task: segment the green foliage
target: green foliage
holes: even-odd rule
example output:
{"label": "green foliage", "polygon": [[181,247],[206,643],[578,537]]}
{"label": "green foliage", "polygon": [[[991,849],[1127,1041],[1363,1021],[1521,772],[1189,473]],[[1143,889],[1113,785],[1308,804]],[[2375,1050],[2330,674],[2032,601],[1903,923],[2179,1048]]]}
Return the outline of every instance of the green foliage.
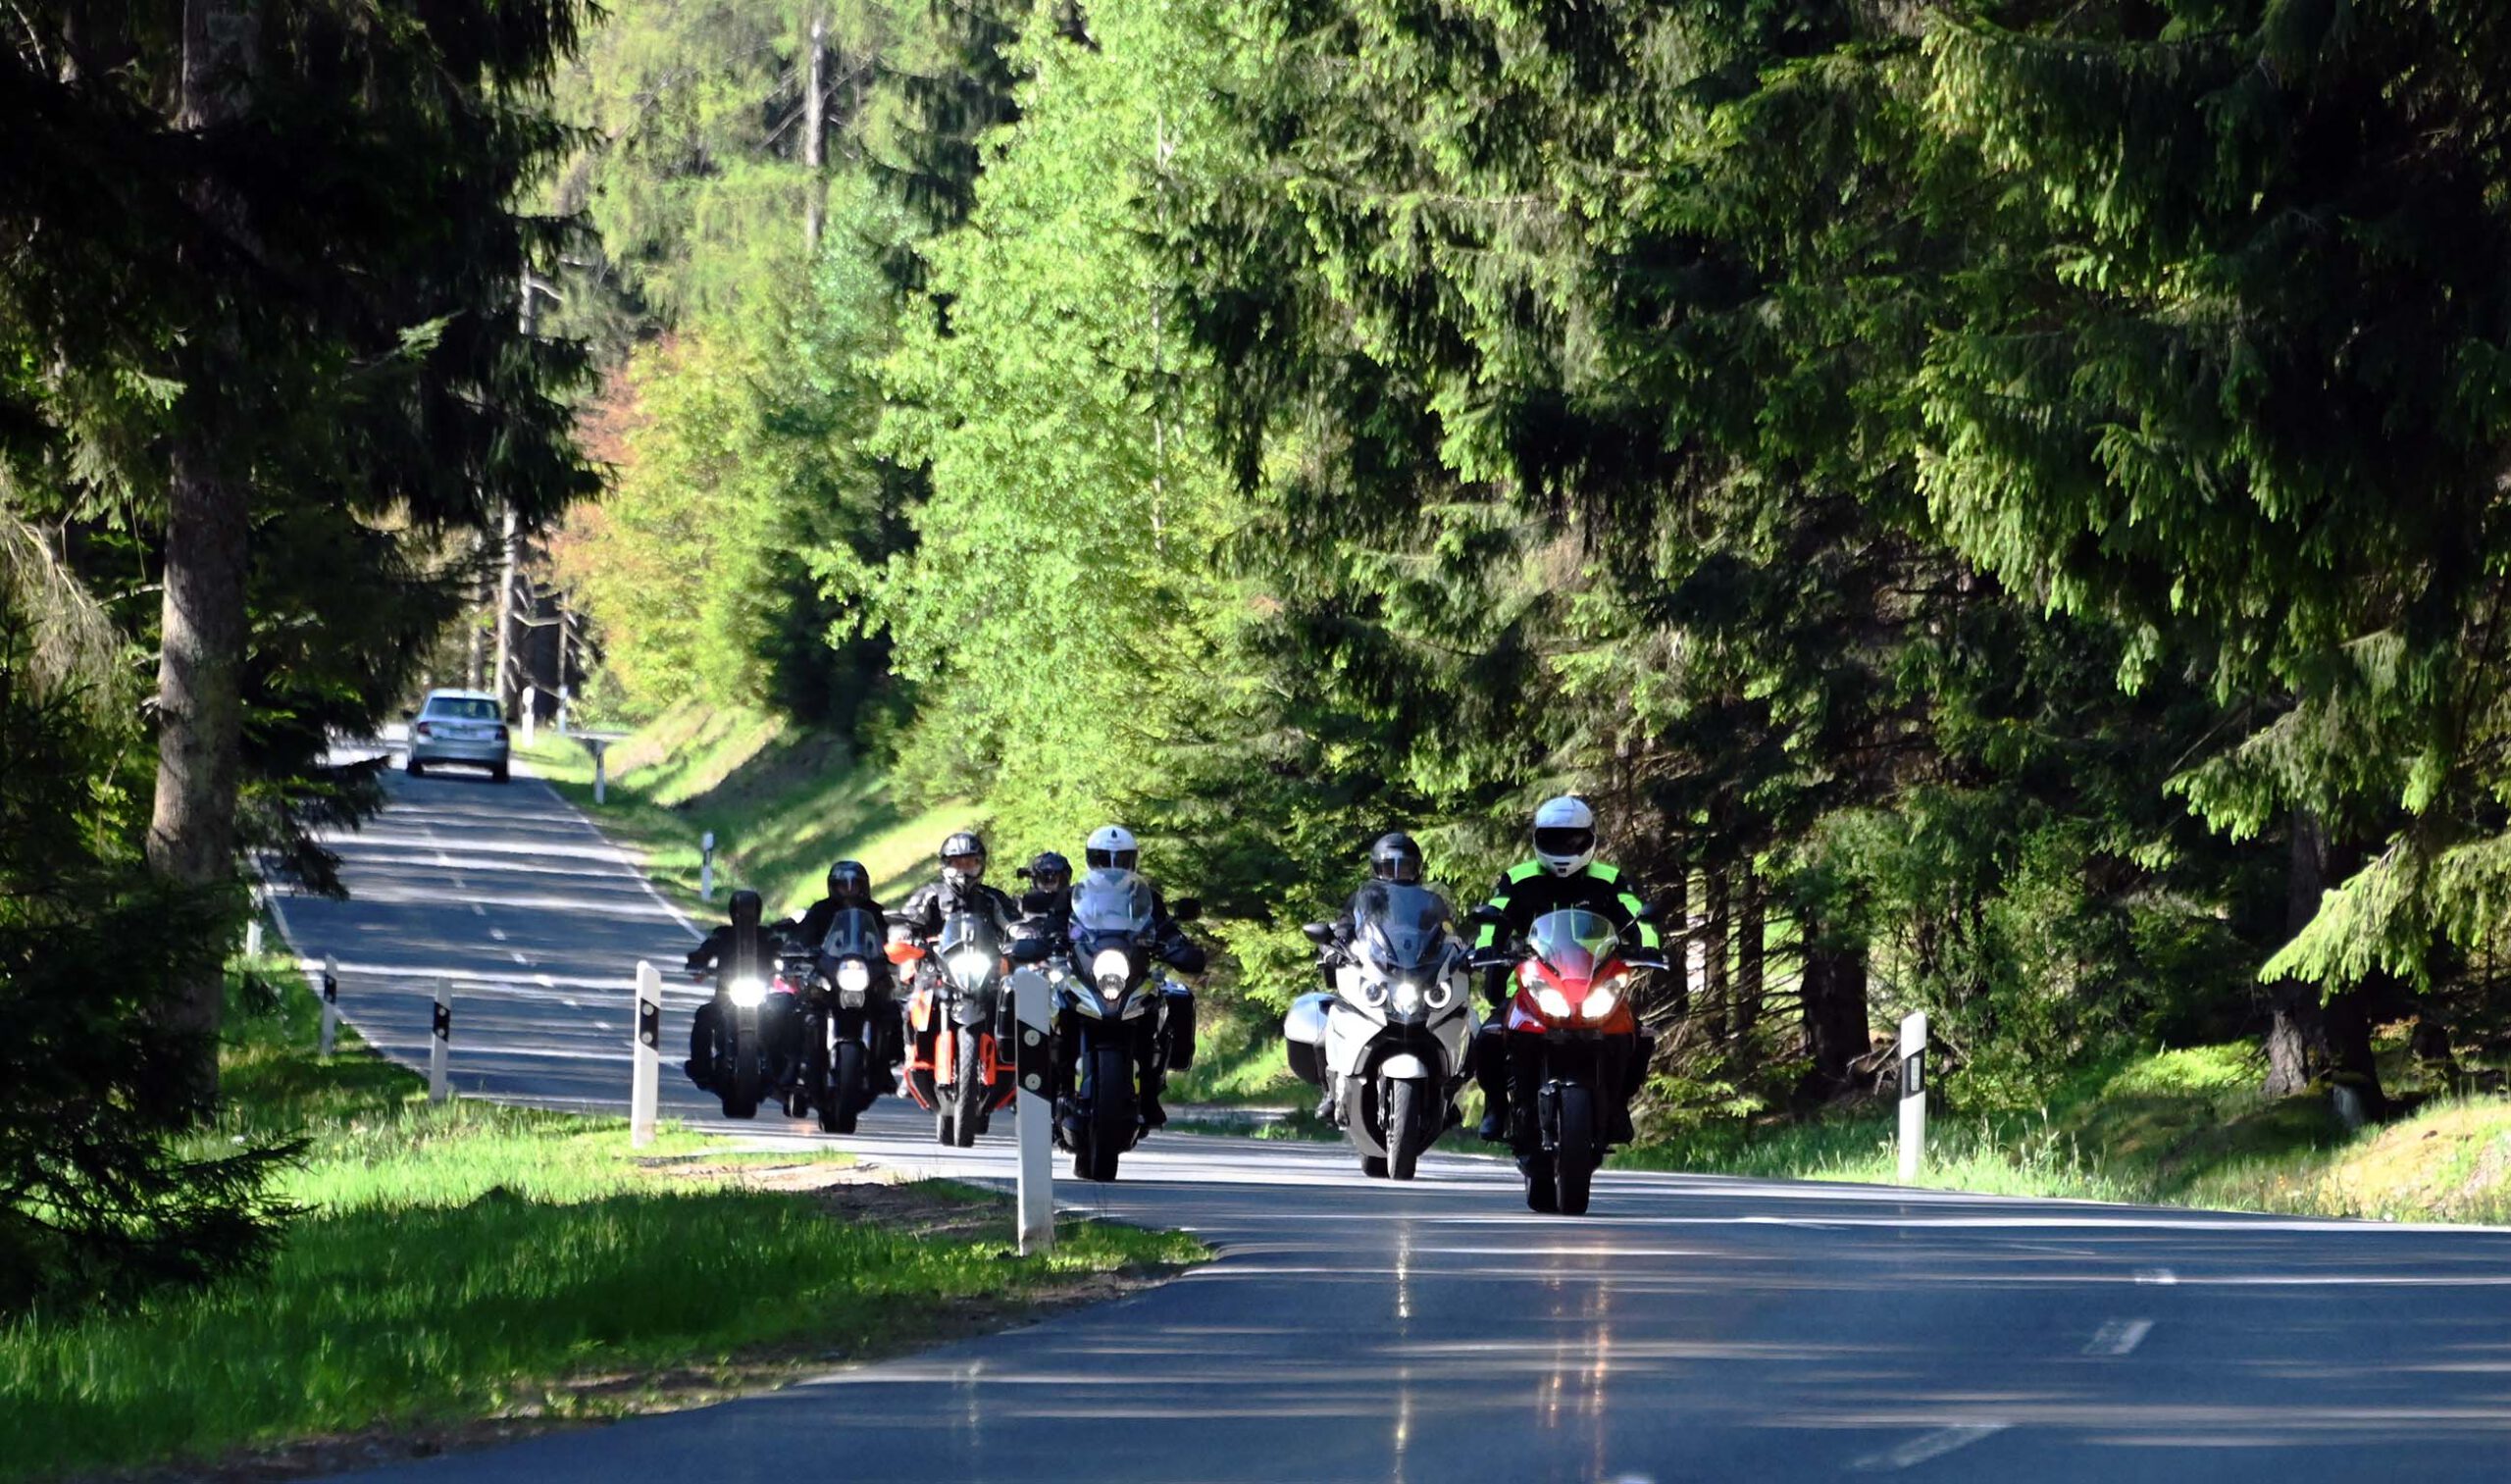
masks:
{"label": "green foliage", "polygon": [[35,689],[25,627],[0,609],[0,1316],[138,1298],[162,1285],[236,1273],[263,1262],[290,1206],[267,1185],[288,1145],[260,1139],[204,1151],[186,1143],[187,1108],[167,1095],[188,1044],[167,1028],[172,986],[180,972],[216,969],[223,904],[170,889],[148,872],[138,850],[146,788],[130,727],[100,719],[77,692]]}

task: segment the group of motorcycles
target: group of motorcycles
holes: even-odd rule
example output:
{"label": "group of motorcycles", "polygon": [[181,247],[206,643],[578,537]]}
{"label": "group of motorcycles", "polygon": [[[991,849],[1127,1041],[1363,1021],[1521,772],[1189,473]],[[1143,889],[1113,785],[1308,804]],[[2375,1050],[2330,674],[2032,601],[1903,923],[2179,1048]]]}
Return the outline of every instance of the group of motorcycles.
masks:
{"label": "group of motorcycles", "polygon": [[[889,1083],[889,1035],[899,1035],[898,1087],[934,1117],[938,1142],[967,1148],[1014,1100],[1014,974],[1039,973],[1049,994],[1057,1144],[1072,1152],[1075,1177],[1106,1182],[1145,1131],[1137,1100],[1140,1078],[1193,1064],[1193,998],[1162,970],[1153,951],[1154,897],[1138,875],[1096,870],[1073,885],[1068,921],[1032,896],[1008,943],[979,914],[952,914],[931,947],[884,942],[879,919],[864,909],[839,910],[821,944],[783,950],[773,981],[719,975],[714,1080],[727,1117],[750,1118],[768,1097],[832,1133],[847,1133]],[[1537,917],[1520,941],[1474,951],[1452,931],[1445,900],[1419,886],[1376,882],[1356,897],[1348,937],[1324,922],[1307,925],[1335,988],[1299,997],[1283,1025],[1292,1070],[1326,1093],[1327,1109],[1371,1177],[1411,1180],[1423,1151],[1458,1122],[1481,1025],[1473,1006],[1475,978],[1499,976],[1512,1041],[1535,1059],[1533,1116],[1512,1147],[1531,1210],[1581,1215],[1606,1151],[1610,1089],[1602,1055],[1608,1038],[1631,1034],[1631,976],[1664,961],[1629,945],[1603,914],[1574,906]],[[1493,908],[1474,908],[1467,924],[1499,923]],[[1197,904],[1180,900],[1173,915],[1192,921]]]}
{"label": "group of motorcycles", "polygon": [[[950,914],[930,946],[885,941],[879,918],[862,908],[840,909],[820,944],[785,946],[771,979],[717,973],[712,1086],[727,1117],[753,1118],[761,1102],[773,1098],[790,1117],[815,1116],[826,1132],[849,1134],[875,1099],[895,1085],[934,1116],[938,1143],[968,1148],[1014,1100],[1015,975],[1033,972],[1045,980],[1051,1036],[1047,1048],[1056,1098],[1055,1141],[1072,1153],[1075,1177],[1106,1182],[1145,1132],[1138,1086],[1193,1062],[1194,1026],[1192,994],[1169,978],[1153,953],[1155,908],[1151,887],[1131,871],[1094,871],[1073,885],[1066,915],[1061,899],[1022,898],[1024,917],[1006,943],[990,919],[970,911]],[[1197,903],[1181,899],[1170,911],[1180,921],[1197,917]]]}
{"label": "group of motorcycles", "polygon": [[[1284,1019],[1290,1065],[1301,1078],[1326,1091],[1326,1108],[1371,1177],[1412,1179],[1422,1151],[1461,1118],[1458,1100],[1469,1079],[1479,1026],[1472,1005],[1472,980],[1486,974],[1500,975],[1512,1042],[1534,1059],[1534,1119],[1512,1146],[1530,1210],[1575,1215],[1587,1211],[1593,1175],[1607,1153],[1608,1099],[1618,1097],[1605,1073],[1606,1039],[1634,1033],[1628,987],[1635,971],[1665,966],[1660,957],[1625,944],[1608,917],[1580,907],[1536,917],[1522,940],[1476,952],[1449,931],[1445,901],[1419,887],[1381,882],[1355,900],[1348,941],[1329,923],[1307,925],[1335,988],[1299,997]],[[1503,921],[1492,907],[1476,907],[1465,919],[1478,927]]]}

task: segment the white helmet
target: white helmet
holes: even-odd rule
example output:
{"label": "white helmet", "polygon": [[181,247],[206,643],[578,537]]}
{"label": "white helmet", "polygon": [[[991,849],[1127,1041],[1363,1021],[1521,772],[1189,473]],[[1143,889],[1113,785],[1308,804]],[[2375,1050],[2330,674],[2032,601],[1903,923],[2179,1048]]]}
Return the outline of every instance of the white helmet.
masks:
{"label": "white helmet", "polygon": [[1088,838],[1085,853],[1085,864],[1091,870],[1109,869],[1132,871],[1137,870],[1139,855],[1138,844],[1132,833],[1123,827],[1111,824],[1101,827]]}
{"label": "white helmet", "polygon": [[1535,811],[1533,841],[1536,857],[1545,870],[1555,877],[1567,877],[1586,867],[1594,857],[1595,837],[1594,814],[1589,805],[1577,797],[1564,795],[1547,800]]}

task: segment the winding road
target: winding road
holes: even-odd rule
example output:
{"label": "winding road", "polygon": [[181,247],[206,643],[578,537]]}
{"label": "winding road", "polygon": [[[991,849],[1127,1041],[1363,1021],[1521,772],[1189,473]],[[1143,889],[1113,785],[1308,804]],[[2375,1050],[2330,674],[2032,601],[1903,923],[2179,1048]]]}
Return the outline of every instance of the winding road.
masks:
{"label": "winding road", "polygon": [[[1409,1187],[1363,1180],[1339,1147],[1174,1135],[1153,1139],[1109,1188],[1057,1182],[1065,1207],[1198,1232],[1218,1259],[1137,1297],[907,1359],[846,1369],[770,1395],[361,1474],[412,1484],[1044,1480],[1795,1480],[1873,1473],[1922,1479],[2499,1479],[2511,1470],[2511,1231],[2385,1226],[1696,1176],[1605,1174],[1588,1219],[1540,1218],[1523,1211],[1512,1172],[1495,1160],[1434,1155]],[[580,814],[539,782],[393,776],[385,814],[338,843],[351,901],[285,900],[285,928],[300,954],[338,957],[343,1010],[366,1038],[401,1059],[423,1060],[435,982],[456,985],[453,1085],[466,1097],[625,1111],[631,973],[639,957],[674,965],[695,932]],[[1007,1181],[1011,1142],[999,1132],[970,1151],[937,1151],[927,1120],[885,1105],[846,1147],[897,1167]],[[708,1123],[715,1105],[689,1089],[666,1054],[665,1112]],[[674,993],[665,1047],[684,1046],[694,987]],[[818,1136],[765,1117],[741,1129]]]}

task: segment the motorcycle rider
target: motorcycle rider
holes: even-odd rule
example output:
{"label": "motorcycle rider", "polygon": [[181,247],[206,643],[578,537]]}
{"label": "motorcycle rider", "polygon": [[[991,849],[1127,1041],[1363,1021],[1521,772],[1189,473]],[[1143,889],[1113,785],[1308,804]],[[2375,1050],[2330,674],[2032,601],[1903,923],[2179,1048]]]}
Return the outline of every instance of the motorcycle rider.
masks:
{"label": "motorcycle rider", "polygon": [[[755,890],[743,889],[733,892],[728,906],[728,922],[717,927],[687,955],[686,968],[694,975],[714,971],[730,977],[754,976],[771,981],[777,972],[783,925],[762,923],[763,899]],[[692,1026],[690,1057],[684,1071],[698,1087],[712,1091],[718,1000],[711,998],[697,1007]]]}
{"label": "motorcycle rider", "polygon": [[[1155,957],[1186,974],[1200,974],[1207,964],[1206,951],[1188,938],[1180,924],[1170,914],[1163,896],[1154,886],[1151,887],[1153,910],[1149,948]],[[1093,832],[1085,845],[1085,867],[1092,872],[1114,870],[1139,877],[1139,844],[1127,828],[1109,823]],[[1139,1036],[1134,1050],[1141,1118],[1146,1128],[1163,1127],[1166,1115],[1158,1098],[1164,1089],[1165,1073],[1155,1063],[1156,1045],[1152,1034]],[[1067,1038],[1057,1037],[1057,1087],[1068,1096],[1073,1086],[1075,1067]],[[1064,913],[1069,918],[1069,896]]]}
{"label": "motorcycle rider", "polygon": [[[826,895],[792,921],[782,926],[789,944],[815,948],[824,944],[839,912],[849,909],[869,911],[884,941],[888,938],[889,919],[885,909],[872,895],[872,882],[867,868],[857,860],[842,859],[833,864],[825,876]],[[880,1074],[889,1077],[888,1093],[896,1094],[897,1070],[904,1057],[903,1028],[896,1013],[871,1018],[877,1041],[872,1050],[872,1062]],[[872,1080],[879,1091],[878,1075]]]}
{"label": "motorcycle rider", "polygon": [[1017,926],[1023,936],[1044,936],[1058,940],[1064,937],[1069,926],[1072,868],[1068,858],[1055,851],[1042,851],[1016,873],[1029,885],[1018,899],[1020,917]]}
{"label": "motorcycle rider", "polygon": [[872,883],[866,866],[852,859],[840,859],[829,868],[825,878],[826,895],[784,927],[788,941],[799,945],[817,946],[824,941],[838,912],[850,908],[869,911],[882,925],[885,936],[888,922],[886,911],[872,895]]}
{"label": "motorcycle rider", "polygon": [[[1484,992],[1496,1006],[1505,1004],[1510,991],[1504,956],[1521,939],[1537,918],[1554,911],[1581,907],[1605,917],[1642,956],[1658,956],[1663,947],[1654,925],[1643,918],[1645,903],[1625,887],[1618,868],[1595,861],[1595,819],[1589,804],[1573,795],[1548,799],[1535,812],[1532,833],[1534,858],[1505,872],[1488,903],[1504,920],[1482,926],[1473,948],[1490,969]],[[1478,1132],[1483,1140],[1518,1144],[1530,1136],[1539,1048],[1536,1037],[1511,1032],[1504,1011],[1485,1022],[1474,1049],[1475,1075],[1487,1107]],[[1606,1064],[1619,1085],[1609,1089],[1607,1142],[1626,1142],[1633,1136],[1627,1104],[1644,1077],[1653,1039],[1642,1032],[1612,1048]]]}
{"label": "motorcycle rider", "polygon": [[911,894],[889,920],[889,935],[892,942],[908,941],[929,946],[941,933],[948,918],[960,912],[972,912],[989,919],[1000,939],[1006,940],[1020,913],[1011,898],[999,889],[983,884],[989,856],[983,839],[972,831],[958,831],[948,837],[940,849],[941,876]]}
{"label": "motorcycle rider", "polygon": [[[1380,884],[1419,887],[1423,885],[1423,855],[1415,840],[1401,831],[1385,834],[1372,844],[1369,854],[1371,884],[1357,891],[1331,924],[1333,945],[1318,947],[1319,972],[1328,991],[1336,989],[1336,965],[1351,958],[1364,900]],[[1336,1112],[1333,1087],[1330,1083],[1320,1097],[1315,1115],[1322,1121],[1332,1124]],[[1440,899],[1443,914],[1454,921],[1443,896]]]}

